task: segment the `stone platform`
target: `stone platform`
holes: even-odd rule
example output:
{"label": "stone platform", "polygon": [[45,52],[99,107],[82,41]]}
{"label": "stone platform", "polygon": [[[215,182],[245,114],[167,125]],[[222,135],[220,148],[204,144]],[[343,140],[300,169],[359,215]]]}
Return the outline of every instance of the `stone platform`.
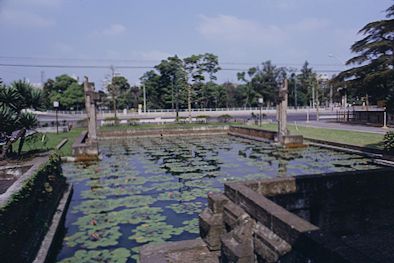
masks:
{"label": "stone platform", "polygon": [[199,216],[200,235],[202,239],[177,242],[156,246],[145,246],[141,252],[141,263],[172,262],[230,262],[247,263],[251,262],[266,263],[280,262],[291,263],[307,262],[320,263],[355,263],[394,262],[394,230],[394,169],[390,167],[372,170],[321,174],[232,183],[226,183],[224,193],[208,193],[208,206]]}
{"label": "stone platform", "polygon": [[164,244],[158,245],[147,245],[142,248],[140,254],[140,263],[165,263],[169,262],[174,263],[182,263],[186,262],[191,263],[219,263],[218,253],[212,252],[208,249],[207,245],[200,239],[196,239],[194,240],[190,240],[174,242],[168,242]]}

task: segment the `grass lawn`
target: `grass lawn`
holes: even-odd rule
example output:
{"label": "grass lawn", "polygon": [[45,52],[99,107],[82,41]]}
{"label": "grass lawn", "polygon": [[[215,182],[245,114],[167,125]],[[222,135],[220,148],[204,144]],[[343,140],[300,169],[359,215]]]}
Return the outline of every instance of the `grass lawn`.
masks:
{"label": "grass lawn", "polygon": [[[329,141],[360,146],[378,149],[383,149],[383,145],[382,143],[384,135],[383,134],[379,134],[364,132],[351,131],[331,129],[318,128],[298,126],[293,125],[289,124],[288,128],[291,134],[296,135],[302,135],[306,138],[316,139]],[[265,124],[260,128],[268,130],[277,131],[277,124]],[[261,126],[251,126],[255,128],[259,128]]]}
{"label": "grass lawn", "polygon": [[229,123],[220,123],[214,122],[216,123],[178,123],[156,124],[150,124],[130,125],[124,124],[108,126],[103,126],[99,127],[99,131],[106,131],[123,130],[144,129],[173,129],[182,128],[189,129],[187,128],[206,127],[215,127],[234,124],[234,123],[227,122]]}
{"label": "grass lawn", "polygon": [[[41,137],[38,140],[30,142],[26,142],[23,146],[22,151],[24,154],[33,151],[40,151],[53,150],[63,139],[68,138],[68,142],[58,151],[63,156],[71,156],[72,150],[72,145],[75,139],[79,136],[83,129],[84,128],[75,128],[68,132],[63,132],[58,134],[54,133],[45,133],[46,138],[47,136],[47,141],[46,145],[42,144]],[[19,139],[13,146],[14,151],[18,150]]]}

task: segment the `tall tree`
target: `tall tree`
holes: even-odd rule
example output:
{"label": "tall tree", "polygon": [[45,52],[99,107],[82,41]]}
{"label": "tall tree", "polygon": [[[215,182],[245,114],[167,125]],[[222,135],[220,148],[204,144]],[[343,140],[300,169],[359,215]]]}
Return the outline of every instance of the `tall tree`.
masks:
{"label": "tall tree", "polygon": [[69,110],[74,109],[78,110],[84,108],[84,97],[83,86],[79,84],[77,80],[69,75],[63,74],[64,75],[56,76],[55,80],[49,79],[44,83],[43,92],[44,101],[44,105],[48,108],[52,108],[53,102],[58,101],[60,105],[60,109]]}
{"label": "tall tree", "polygon": [[394,68],[394,4],[386,10],[386,19],[372,22],[367,24],[358,32],[364,36],[361,40],[354,43],[351,47],[351,52],[358,54],[346,62],[347,65],[354,65],[354,67],[340,73],[334,80],[341,81],[345,80],[349,88],[354,89],[363,93],[374,101],[385,99],[389,101],[390,110],[394,110],[394,96]]}
{"label": "tall tree", "polygon": [[271,61],[267,61],[260,64],[262,66],[252,67],[246,72],[241,72],[237,73],[237,78],[245,83],[245,84],[242,88],[245,94],[244,106],[257,106],[258,98],[263,98],[266,102],[268,106],[277,99],[277,92],[278,86],[281,81],[285,77],[286,73],[285,68],[279,67],[279,68],[272,64]]}

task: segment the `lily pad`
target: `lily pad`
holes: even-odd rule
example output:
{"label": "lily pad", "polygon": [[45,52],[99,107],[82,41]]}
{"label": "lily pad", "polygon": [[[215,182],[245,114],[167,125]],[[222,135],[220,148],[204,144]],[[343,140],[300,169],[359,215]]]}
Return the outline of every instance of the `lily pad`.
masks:
{"label": "lily pad", "polygon": [[164,222],[158,222],[152,221],[152,222],[140,225],[135,228],[137,229],[132,230],[133,235],[128,238],[132,239],[139,243],[155,242],[158,243],[163,242],[175,235],[179,235],[183,231],[181,228],[177,228]]}

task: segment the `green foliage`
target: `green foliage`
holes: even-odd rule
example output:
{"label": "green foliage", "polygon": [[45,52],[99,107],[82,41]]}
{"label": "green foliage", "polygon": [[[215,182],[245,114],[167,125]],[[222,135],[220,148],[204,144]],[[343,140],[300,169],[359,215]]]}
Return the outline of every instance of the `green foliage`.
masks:
{"label": "green foliage", "polygon": [[57,206],[59,198],[61,197],[65,189],[66,185],[65,179],[62,174],[61,161],[59,155],[51,155],[48,162],[38,168],[36,172],[29,177],[23,184],[20,190],[12,195],[5,206],[0,208],[0,248],[0,258],[5,259],[10,258],[14,262],[32,262],[50,223]]}
{"label": "green foliage", "polygon": [[234,118],[230,115],[228,114],[224,114],[219,116],[218,117],[219,122],[223,122],[225,123],[229,122],[231,118]]}
{"label": "green foliage", "polygon": [[394,154],[394,132],[391,131],[386,133],[383,139],[384,147],[384,151],[390,154]]}
{"label": "green foliage", "polygon": [[78,81],[69,75],[64,74],[59,76],[54,79],[56,80],[48,79],[44,85],[43,90],[46,106],[48,108],[53,109],[53,102],[58,100],[59,104],[59,109],[64,110],[81,110],[85,108],[84,101],[84,94],[83,85],[78,84]]}
{"label": "green foliage", "polygon": [[345,80],[348,88],[356,95],[367,96],[374,102],[385,99],[389,100],[389,106],[394,105],[392,102],[394,99],[392,95],[394,82],[394,70],[393,66],[394,56],[394,12],[393,14],[394,4],[386,10],[386,18],[378,21],[371,22],[364,26],[359,32],[365,36],[351,46],[352,53],[356,53],[356,56],[347,61],[347,65],[356,65],[352,68],[342,72],[334,79],[338,82]]}
{"label": "green foliage", "polygon": [[118,122],[119,120],[119,118],[112,116],[108,117],[104,117],[106,118],[103,120],[108,121],[114,121]]}
{"label": "green foliage", "polygon": [[130,251],[125,248],[119,248],[112,250],[103,249],[97,250],[79,250],[71,257],[60,261],[60,263],[76,263],[74,262],[82,263],[101,262],[122,263],[126,263],[131,255]]}
{"label": "green foliage", "polygon": [[158,222],[152,221],[149,223],[143,224],[137,227],[136,229],[132,230],[133,234],[128,238],[134,240],[138,243],[146,243],[148,242],[161,243],[172,237],[172,236],[181,234],[183,232],[182,228],[177,228],[164,222]]}
{"label": "green foliage", "polygon": [[13,141],[20,139],[20,146],[18,153],[19,154],[24,141],[25,135],[27,130],[35,128],[38,124],[36,117],[31,113],[24,111],[28,109],[40,109],[43,104],[43,96],[41,91],[33,89],[32,85],[24,80],[14,81],[9,87],[0,85],[0,139],[5,143],[0,152],[0,158],[4,158],[8,151]]}

